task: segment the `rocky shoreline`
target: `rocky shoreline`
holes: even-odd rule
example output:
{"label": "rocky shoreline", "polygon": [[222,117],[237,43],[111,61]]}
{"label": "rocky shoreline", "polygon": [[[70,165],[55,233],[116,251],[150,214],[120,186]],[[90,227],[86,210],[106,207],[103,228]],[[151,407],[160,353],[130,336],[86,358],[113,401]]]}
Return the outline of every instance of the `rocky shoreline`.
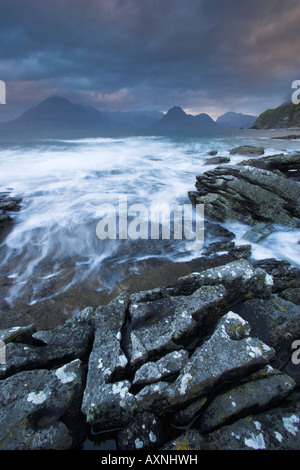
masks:
{"label": "rocky shoreline", "polygon": [[[266,259],[258,262],[251,261],[251,245],[235,246],[229,233],[227,240],[211,242],[203,255],[211,258],[211,265],[200,268],[170,285],[115,298],[107,305],[86,308],[55,328],[38,331],[34,324],[1,330],[0,335],[6,359],[0,366],[0,391],[1,409],[0,448],[11,450],[83,449],[91,434],[104,436],[113,431],[116,449],[169,450],[300,449],[300,364],[296,364],[300,356],[295,347],[300,339],[300,270],[285,260]],[[197,177],[196,191],[190,193],[191,202],[204,204],[209,221],[207,227],[222,227],[218,224],[229,219],[247,221],[252,228],[250,236],[267,237],[279,222],[289,228],[297,226],[300,216],[299,155],[262,157],[260,150],[256,156],[238,165],[221,165]]]}

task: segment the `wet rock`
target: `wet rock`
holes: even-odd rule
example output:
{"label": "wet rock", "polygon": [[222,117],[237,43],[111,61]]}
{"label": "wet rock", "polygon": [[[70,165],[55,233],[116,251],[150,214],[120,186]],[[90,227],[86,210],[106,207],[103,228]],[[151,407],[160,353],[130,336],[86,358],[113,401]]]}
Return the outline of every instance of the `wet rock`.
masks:
{"label": "wet rock", "polygon": [[132,421],[125,426],[118,434],[117,439],[118,449],[123,450],[145,450],[159,448],[164,442],[164,429],[157,416],[150,412],[137,413]]}
{"label": "wet rock", "polygon": [[242,155],[260,155],[264,154],[264,148],[251,146],[240,146],[230,150],[230,154],[233,155],[237,154]]}
{"label": "wet rock", "polygon": [[248,166],[228,165],[221,165],[196,177],[196,183],[197,193],[188,193],[192,204],[205,204],[206,215],[219,222],[230,221],[239,221],[252,226],[259,222],[269,222],[295,228],[297,224],[293,217],[300,217],[300,187],[298,183],[268,171]]}
{"label": "wet rock", "polygon": [[261,158],[257,159],[245,160],[237,164],[239,165],[250,166],[270,171],[280,171],[285,177],[289,177],[293,178],[299,174],[300,168],[300,154],[285,155],[281,154]]}
{"label": "wet rock", "polygon": [[257,223],[252,229],[247,231],[242,237],[242,239],[248,240],[252,243],[257,243],[262,240],[269,236],[269,235],[275,231],[275,227],[272,224],[268,223],[264,223],[260,222],[262,223]]}
{"label": "wet rock", "polygon": [[55,370],[40,370],[20,372],[11,377],[0,381],[0,415],[1,419],[0,440],[0,448],[8,450],[44,450],[48,449],[55,450],[62,450],[71,448],[76,440],[71,429],[65,424],[66,420],[70,423],[78,418],[84,383],[84,370],[82,362],[78,359]]}
{"label": "wet rock", "polygon": [[267,406],[273,406],[289,395],[296,385],[292,378],[269,366],[268,366],[252,376],[249,381],[237,386],[213,399],[205,410],[198,426],[202,433],[206,433],[218,428],[227,423],[235,417],[247,416],[251,413],[256,413],[262,410],[266,410]]}
{"label": "wet rock", "polygon": [[225,164],[230,162],[230,158],[228,157],[212,157],[205,160],[205,162],[206,165],[218,165]]}

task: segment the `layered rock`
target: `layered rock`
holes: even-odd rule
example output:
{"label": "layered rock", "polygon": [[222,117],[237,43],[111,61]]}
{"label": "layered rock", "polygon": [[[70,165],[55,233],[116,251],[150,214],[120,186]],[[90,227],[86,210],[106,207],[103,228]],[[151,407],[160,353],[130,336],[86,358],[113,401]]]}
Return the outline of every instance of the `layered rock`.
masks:
{"label": "layered rock", "polygon": [[189,196],[192,204],[204,204],[206,215],[217,222],[232,221],[239,221],[252,226],[259,222],[270,222],[289,227],[297,227],[297,222],[294,218],[300,218],[300,188],[299,184],[280,175],[263,169],[239,165],[222,165],[197,177],[196,186],[197,192],[190,192]]}

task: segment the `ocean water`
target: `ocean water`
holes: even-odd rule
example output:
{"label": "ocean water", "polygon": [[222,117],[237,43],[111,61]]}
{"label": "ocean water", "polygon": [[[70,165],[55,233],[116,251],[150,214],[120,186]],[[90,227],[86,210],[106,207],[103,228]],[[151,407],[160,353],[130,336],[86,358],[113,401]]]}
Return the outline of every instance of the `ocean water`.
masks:
{"label": "ocean water", "polygon": [[[10,191],[12,196],[22,196],[22,209],[13,214],[14,226],[0,245],[1,286],[0,313],[0,327],[33,321],[42,325],[61,322],[75,311],[90,305],[96,306],[104,299],[108,300],[115,295],[127,291],[129,277],[133,275],[135,289],[147,287],[144,267],[155,259],[150,286],[155,287],[155,266],[161,263],[184,263],[201,256],[201,250],[188,251],[184,240],[99,239],[96,232],[101,207],[106,203],[118,208],[120,197],[126,197],[128,205],[139,204],[149,207],[154,204],[179,205],[189,204],[188,191],[194,191],[196,175],[214,167],[204,164],[210,150],[217,150],[219,156],[228,156],[231,149],[239,145],[252,145],[265,147],[265,155],[300,151],[300,141],[272,140],[272,137],[292,133],[287,131],[215,130],[182,133],[168,132],[157,133],[116,131],[101,135],[94,133],[62,133],[54,135],[0,132],[0,191]],[[286,259],[296,266],[300,266],[300,230],[284,230],[272,234],[264,241],[251,247],[253,259],[271,258]],[[245,243],[241,237],[248,227],[242,224],[233,223],[224,225],[236,234],[235,244]],[[242,156],[230,156],[232,165],[246,158]]]}

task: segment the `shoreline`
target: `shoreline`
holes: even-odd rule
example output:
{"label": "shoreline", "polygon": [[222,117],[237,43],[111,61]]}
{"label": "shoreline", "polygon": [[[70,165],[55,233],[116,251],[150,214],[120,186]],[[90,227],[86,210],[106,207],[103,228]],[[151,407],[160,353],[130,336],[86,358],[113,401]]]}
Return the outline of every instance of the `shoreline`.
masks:
{"label": "shoreline", "polygon": [[[2,406],[1,448],[16,450],[76,449],[87,450],[94,445],[103,448],[106,437],[108,450],[180,450],[299,449],[300,417],[299,397],[300,375],[297,344],[300,337],[299,295],[300,287],[300,270],[284,260],[266,259],[250,263],[251,244],[236,245],[230,232],[222,228],[223,239],[211,242],[206,248],[207,256],[193,261],[189,266],[190,272],[182,272],[176,281],[141,290],[119,294],[106,304],[85,308],[54,328],[42,330],[32,324],[1,330],[1,339],[5,344],[5,363],[0,365]],[[218,217],[208,225],[213,230],[225,221],[233,206],[236,215],[250,207],[245,198],[253,193],[246,188],[254,173],[256,180],[256,194],[270,186],[278,204],[275,215],[279,214],[280,200],[284,201],[282,216],[289,226],[296,218],[298,207],[293,200],[300,185],[290,177],[291,165],[287,158],[255,156],[250,165],[222,165],[199,176],[193,198],[213,198],[213,210],[207,214]],[[272,223],[273,211],[269,215],[258,206],[251,210],[252,225],[251,236],[269,237],[265,224]],[[222,199],[222,213],[215,210],[228,187],[223,183],[226,173],[230,183],[235,182],[245,195],[241,205],[237,197]],[[223,184],[218,187],[218,174]],[[210,188],[212,174],[214,191]]]}

